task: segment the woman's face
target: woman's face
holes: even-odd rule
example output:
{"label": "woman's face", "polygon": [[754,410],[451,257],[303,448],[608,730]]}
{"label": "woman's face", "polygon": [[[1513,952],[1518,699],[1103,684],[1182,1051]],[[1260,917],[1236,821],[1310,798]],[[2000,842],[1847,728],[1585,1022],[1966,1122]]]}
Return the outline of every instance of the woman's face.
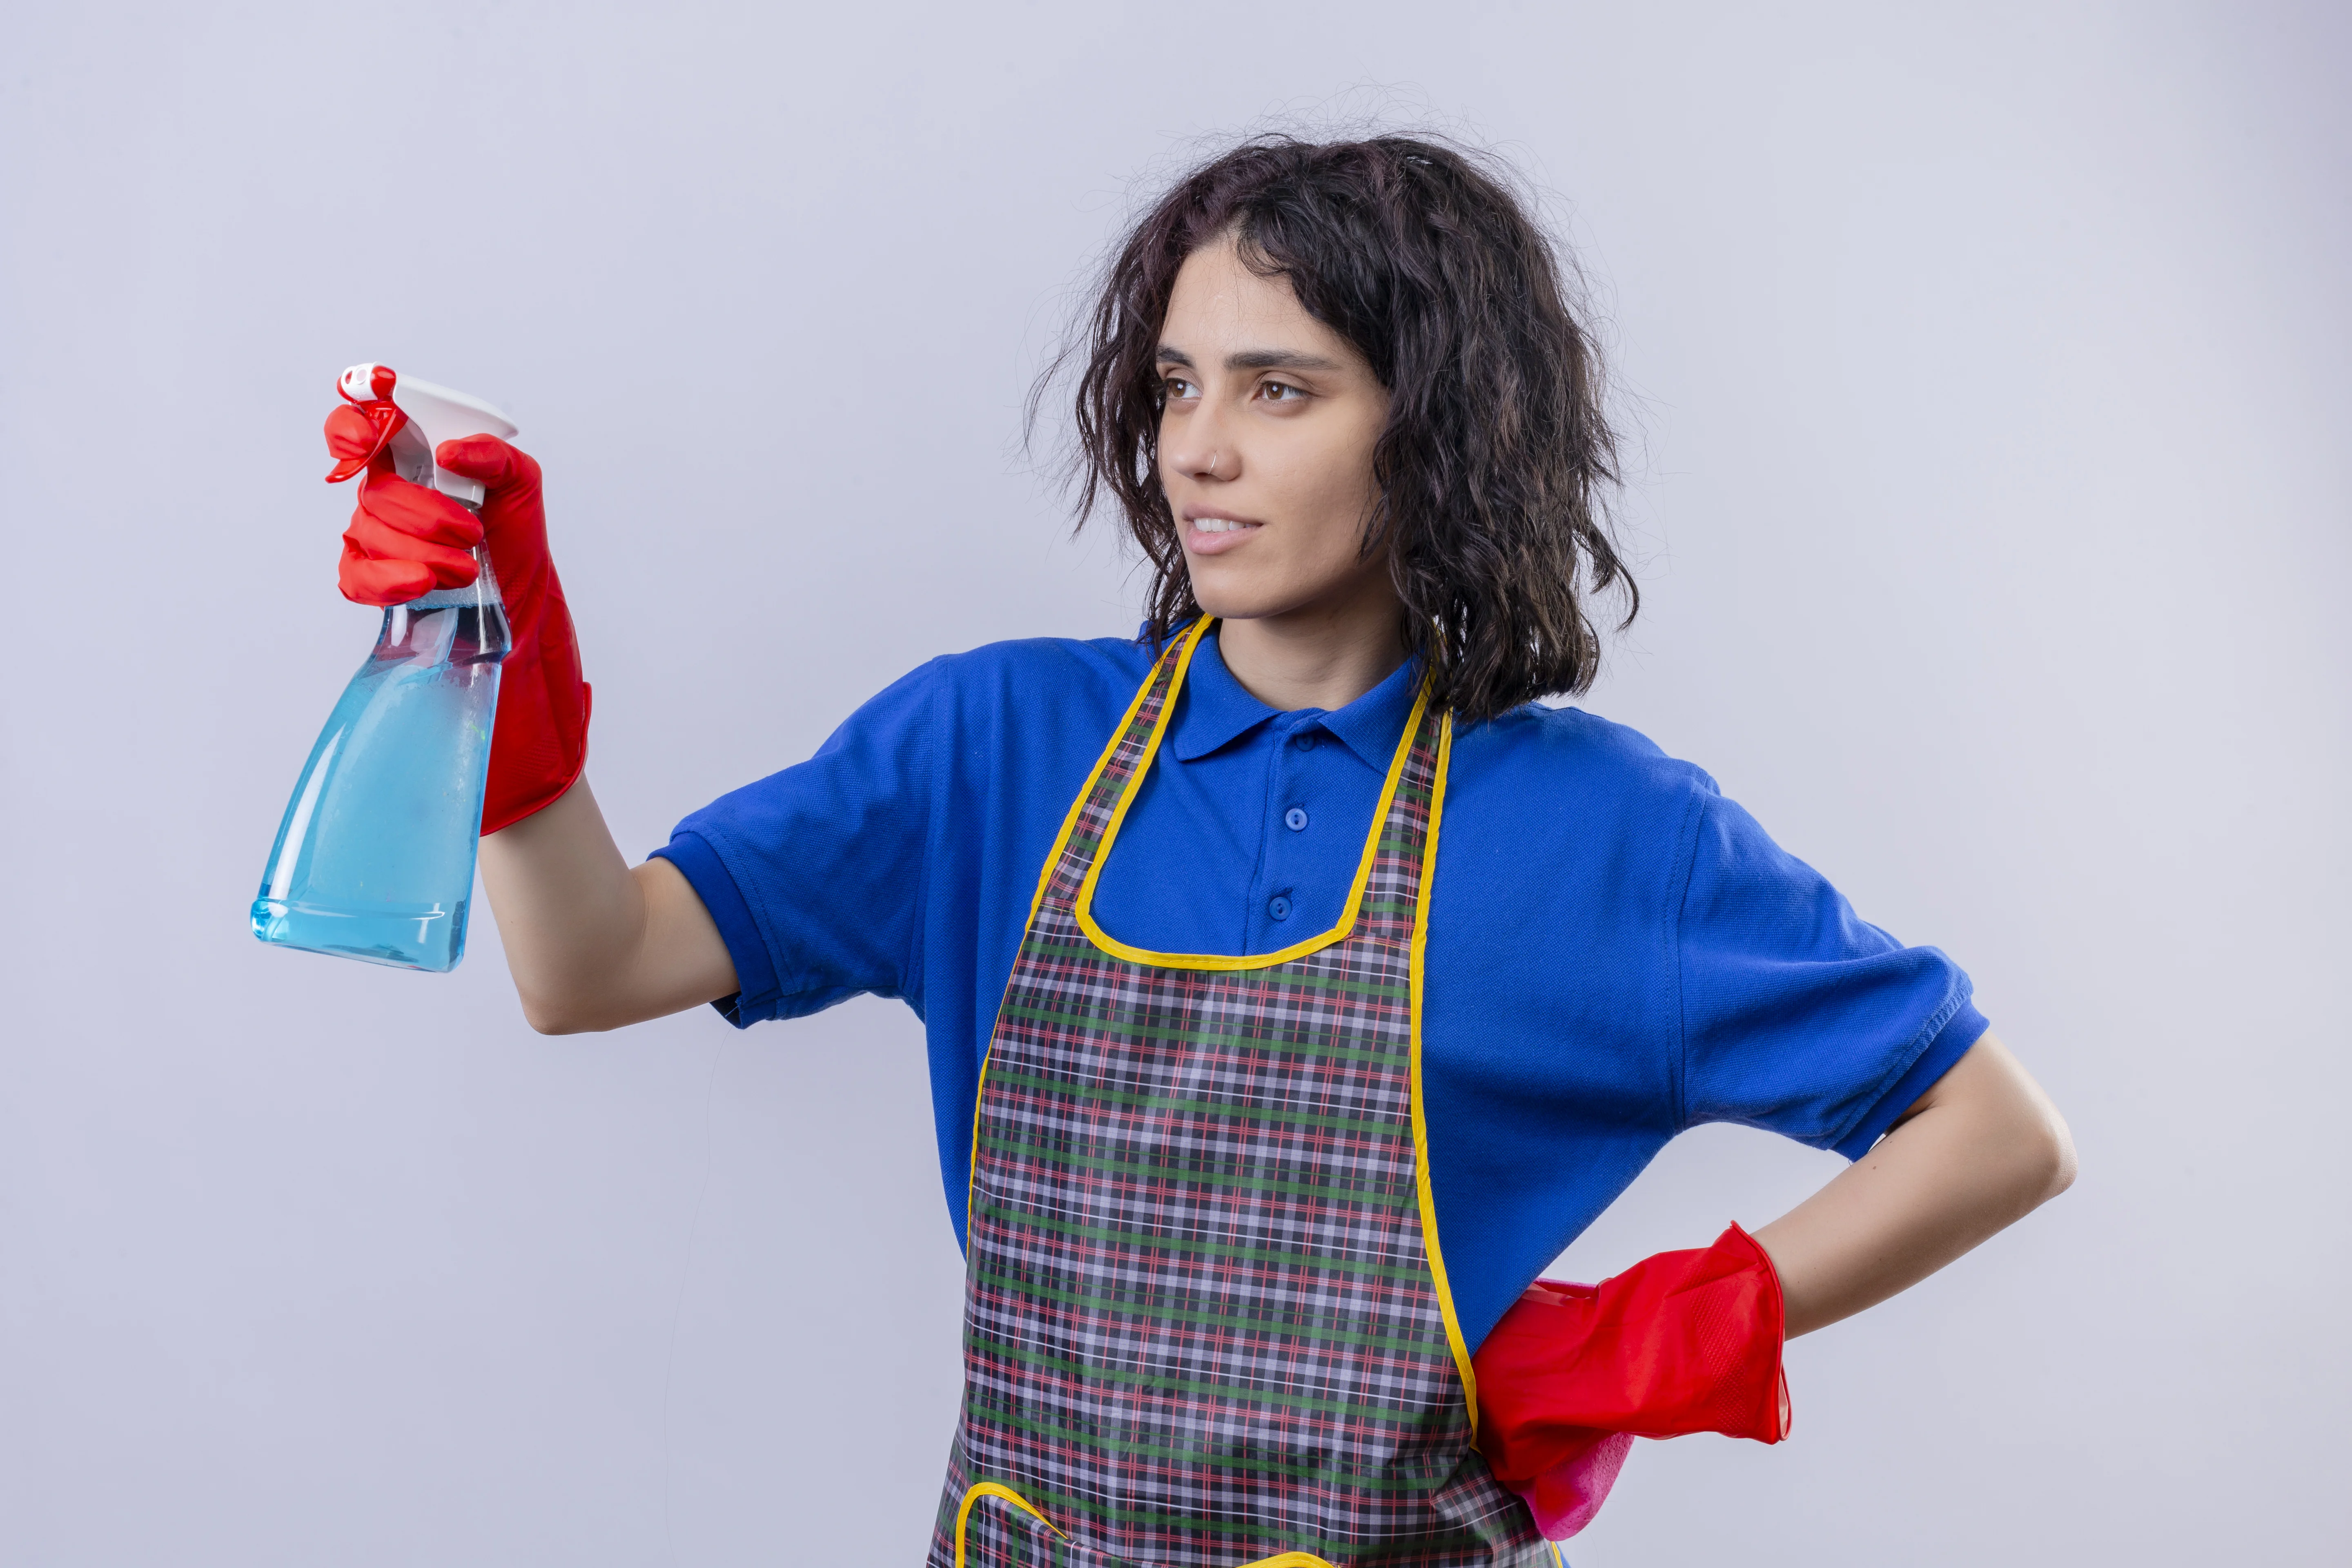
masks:
{"label": "woman's face", "polygon": [[1176,279],[1156,359],[1165,395],[1158,438],[1158,466],[1201,606],[1212,616],[1242,620],[1342,613],[1370,598],[1393,598],[1384,559],[1360,557],[1361,536],[1377,498],[1371,455],[1388,414],[1388,394],[1357,350],[1302,308],[1286,279],[1263,278],[1244,266],[1230,238],[1196,252],[1184,262]]}

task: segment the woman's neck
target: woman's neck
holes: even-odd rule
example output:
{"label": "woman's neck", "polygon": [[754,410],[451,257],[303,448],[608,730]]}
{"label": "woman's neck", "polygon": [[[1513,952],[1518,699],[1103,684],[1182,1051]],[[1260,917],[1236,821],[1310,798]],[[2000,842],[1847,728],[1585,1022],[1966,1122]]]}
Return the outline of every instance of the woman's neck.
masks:
{"label": "woman's neck", "polygon": [[1398,636],[1397,607],[1392,595],[1382,594],[1350,604],[1290,612],[1275,617],[1222,620],[1218,631],[1220,652],[1226,668],[1249,693],[1276,710],[1342,709],[1378,685],[1403,663],[1407,654]]}

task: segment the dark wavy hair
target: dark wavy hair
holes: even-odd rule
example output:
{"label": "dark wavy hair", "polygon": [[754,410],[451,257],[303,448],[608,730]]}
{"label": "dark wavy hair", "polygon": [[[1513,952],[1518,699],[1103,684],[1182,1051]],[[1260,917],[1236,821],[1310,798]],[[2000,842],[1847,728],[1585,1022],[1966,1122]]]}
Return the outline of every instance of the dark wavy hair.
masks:
{"label": "dark wavy hair", "polygon": [[1632,624],[1639,591],[1611,534],[1604,500],[1618,476],[1595,342],[1579,316],[1575,273],[1487,158],[1429,140],[1398,135],[1318,144],[1275,134],[1252,139],[1189,172],[1139,220],[1108,262],[1083,325],[1037,385],[1031,414],[1061,368],[1077,362],[1076,482],[1080,525],[1106,500],[1118,508],[1154,573],[1144,639],[1159,643],[1200,616],[1177,529],[1155,468],[1161,392],[1154,357],[1177,273],[1190,254],[1231,234],[1254,271],[1286,279],[1304,309],[1358,349],[1391,397],[1373,459],[1380,498],[1362,542],[1365,555],[1384,549],[1400,603],[1402,643],[1425,661],[1436,700],[1473,723],[1546,694],[1581,692],[1597,674],[1601,640],[1590,609],[1594,595],[1621,589]]}

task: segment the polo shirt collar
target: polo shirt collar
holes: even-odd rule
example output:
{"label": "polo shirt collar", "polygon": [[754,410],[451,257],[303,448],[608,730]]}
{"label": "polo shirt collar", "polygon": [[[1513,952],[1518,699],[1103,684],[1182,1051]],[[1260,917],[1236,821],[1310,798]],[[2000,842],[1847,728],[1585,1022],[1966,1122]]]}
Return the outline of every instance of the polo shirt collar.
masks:
{"label": "polo shirt collar", "polygon": [[1374,771],[1386,773],[1416,694],[1423,668],[1418,658],[1411,659],[1360,699],[1335,711],[1310,709],[1284,713],[1266,705],[1247,691],[1224,666],[1216,637],[1205,637],[1192,657],[1167,745],[1177,761],[1189,763],[1218,750],[1270,720],[1286,732],[1317,726],[1328,731]]}
{"label": "polo shirt collar", "polygon": [[1419,658],[1409,658],[1404,664],[1361,697],[1339,710],[1322,716],[1321,725],[1376,773],[1386,775],[1422,683],[1423,665]]}
{"label": "polo shirt collar", "polygon": [[1203,637],[1190,661],[1179,706],[1167,743],[1178,761],[1189,763],[1217,750],[1277,715],[1277,711],[1251,695],[1231,674],[1223,662],[1218,640],[1213,635]]}

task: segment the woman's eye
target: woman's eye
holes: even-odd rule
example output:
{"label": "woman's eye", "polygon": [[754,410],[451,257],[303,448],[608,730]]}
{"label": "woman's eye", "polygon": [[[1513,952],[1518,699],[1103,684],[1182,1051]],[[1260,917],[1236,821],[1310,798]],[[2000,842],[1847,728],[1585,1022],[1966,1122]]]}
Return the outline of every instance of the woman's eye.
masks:
{"label": "woman's eye", "polygon": [[1292,402],[1302,400],[1306,395],[1304,390],[1289,384],[1276,382],[1269,382],[1261,386],[1260,395],[1270,402]]}
{"label": "woman's eye", "polygon": [[1163,377],[1162,388],[1165,396],[1173,399],[1181,399],[1192,395],[1194,391],[1191,383],[1179,376]]}

